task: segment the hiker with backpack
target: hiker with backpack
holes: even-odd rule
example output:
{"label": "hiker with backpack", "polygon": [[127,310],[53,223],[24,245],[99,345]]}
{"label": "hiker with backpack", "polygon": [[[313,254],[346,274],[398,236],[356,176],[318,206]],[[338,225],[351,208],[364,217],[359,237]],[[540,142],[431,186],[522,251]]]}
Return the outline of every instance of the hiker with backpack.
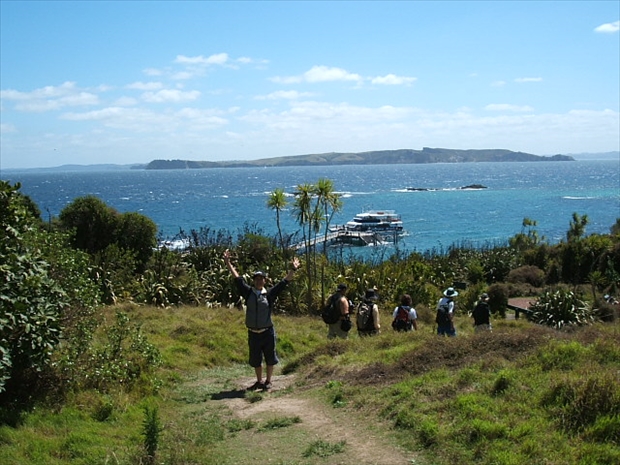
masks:
{"label": "hiker with backpack", "polygon": [[[256,381],[248,390],[261,390],[268,391],[271,387],[271,381],[275,365],[279,362],[276,352],[276,334],[271,317],[273,306],[278,295],[293,279],[295,271],[300,267],[300,260],[296,257],[292,258],[291,267],[286,276],[277,284],[269,289],[265,288],[267,274],[261,271],[256,271],[253,275],[253,286],[248,285],[244,278],[240,275],[232,264],[230,251],[226,249],[223,255],[224,261],[233,277],[241,296],[245,299],[246,307],[245,324],[248,330],[249,364],[255,369]],[[266,378],[264,384],[262,367],[263,357],[266,363]]]}
{"label": "hiker with backpack", "polygon": [[379,310],[376,303],[378,297],[374,289],[368,289],[365,293],[364,299],[360,303],[357,308],[356,323],[359,336],[368,336],[375,335],[380,333],[380,323]]}
{"label": "hiker with backpack", "polygon": [[417,313],[412,304],[412,300],[411,296],[407,294],[402,294],[400,305],[394,309],[393,316],[392,326],[395,331],[408,331],[417,330]]}
{"label": "hiker with backpack", "polygon": [[482,293],[480,298],[473,310],[472,315],[474,322],[474,332],[477,333],[487,331],[491,333],[492,329],[490,321],[491,312],[490,307],[488,302],[489,298],[488,293]]}
{"label": "hiker with backpack", "polygon": [[330,296],[321,316],[326,324],[328,324],[328,339],[340,338],[343,339],[348,339],[348,333],[352,326],[349,314],[350,308],[349,300],[346,298],[347,284],[339,284],[335,293]]}
{"label": "hiker with backpack", "polygon": [[452,287],[450,287],[444,291],[443,296],[438,302],[437,307],[436,321],[437,325],[437,334],[452,337],[456,336],[456,331],[454,325],[454,321],[455,304],[454,299],[459,293]]}

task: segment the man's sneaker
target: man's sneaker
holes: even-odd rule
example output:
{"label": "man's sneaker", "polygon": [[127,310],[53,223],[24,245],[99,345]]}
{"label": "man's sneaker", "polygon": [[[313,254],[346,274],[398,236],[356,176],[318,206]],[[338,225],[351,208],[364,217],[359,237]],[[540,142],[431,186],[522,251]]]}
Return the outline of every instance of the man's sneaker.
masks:
{"label": "man's sneaker", "polygon": [[268,381],[264,383],[263,388],[264,390],[268,390],[271,389],[272,385],[272,383]]}
{"label": "man's sneaker", "polygon": [[261,382],[257,381],[251,386],[247,388],[247,390],[252,391],[261,390],[265,389],[265,385]]}

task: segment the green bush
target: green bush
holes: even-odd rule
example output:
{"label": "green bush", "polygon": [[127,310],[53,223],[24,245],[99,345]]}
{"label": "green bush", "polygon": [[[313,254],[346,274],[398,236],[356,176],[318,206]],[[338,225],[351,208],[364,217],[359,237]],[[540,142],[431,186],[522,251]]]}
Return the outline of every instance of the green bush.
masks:
{"label": "green bush", "polygon": [[508,274],[507,281],[511,283],[525,283],[529,284],[534,287],[539,287],[543,286],[545,278],[545,274],[541,269],[535,266],[527,265],[511,270]]}
{"label": "green bush", "polygon": [[592,324],[595,320],[594,313],[589,305],[580,299],[574,292],[562,289],[554,291],[546,291],[530,308],[533,313],[528,317],[534,322],[559,329],[567,326]]}
{"label": "green bush", "polygon": [[42,259],[38,250],[29,246],[25,238],[35,220],[25,206],[18,191],[19,185],[11,186],[6,182],[0,180],[0,228],[4,237],[0,244],[0,393],[6,390],[14,394],[26,394],[28,379],[49,365],[54,348],[58,345],[61,335],[61,318],[63,309],[67,306],[66,294],[49,275],[49,264]]}

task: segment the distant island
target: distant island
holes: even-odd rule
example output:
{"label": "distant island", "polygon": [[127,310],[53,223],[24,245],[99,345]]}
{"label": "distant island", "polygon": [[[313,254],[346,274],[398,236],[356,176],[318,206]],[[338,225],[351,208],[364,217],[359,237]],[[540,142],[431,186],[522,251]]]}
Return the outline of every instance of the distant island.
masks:
{"label": "distant island", "polygon": [[334,152],[328,153],[277,157],[246,161],[226,161],[214,162],[210,161],[174,160],[154,160],[147,164],[133,167],[135,169],[160,170],[165,169],[195,169],[237,167],[268,167],[315,166],[350,165],[404,164],[455,163],[490,162],[526,162],[549,161],[575,161],[574,157],[566,155],[540,156],[522,152],[518,152],[502,149],[473,149],[465,150],[425,147],[421,150],[406,149],[373,151],[354,153],[342,153]]}

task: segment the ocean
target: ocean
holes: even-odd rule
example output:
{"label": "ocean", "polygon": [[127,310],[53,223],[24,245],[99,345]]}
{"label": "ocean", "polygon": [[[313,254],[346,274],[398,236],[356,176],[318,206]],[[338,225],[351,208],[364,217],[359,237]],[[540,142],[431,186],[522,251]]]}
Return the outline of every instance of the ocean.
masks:
{"label": "ocean", "polygon": [[[212,231],[225,230],[234,233],[241,231],[245,225],[256,225],[267,234],[277,234],[275,213],[266,206],[268,193],[279,187],[285,190],[291,203],[297,185],[307,183],[315,183],[321,178],[329,178],[342,196],[343,208],[333,219],[332,224],[343,224],[356,214],[369,209],[394,210],[401,215],[408,234],[398,242],[398,249],[408,251],[444,250],[452,244],[467,244],[475,247],[502,244],[522,230],[522,221],[526,217],[536,221],[538,234],[551,244],[564,239],[574,212],[589,217],[586,233],[607,233],[620,215],[620,164],[618,160],[579,160],[571,162],[485,163],[338,166],[329,167],[223,168],[193,170],[107,170],[77,171],[47,170],[4,170],[1,175],[3,180],[22,183],[21,192],[31,197],[40,208],[44,219],[58,215],[65,206],[79,196],[94,195],[120,212],[134,211],[146,215],[156,223],[162,238],[172,238],[181,230],[186,232],[208,226]],[[296,233],[299,229],[290,206],[282,215],[282,225],[285,233]],[[473,184],[485,185],[486,189],[460,189]]]}

